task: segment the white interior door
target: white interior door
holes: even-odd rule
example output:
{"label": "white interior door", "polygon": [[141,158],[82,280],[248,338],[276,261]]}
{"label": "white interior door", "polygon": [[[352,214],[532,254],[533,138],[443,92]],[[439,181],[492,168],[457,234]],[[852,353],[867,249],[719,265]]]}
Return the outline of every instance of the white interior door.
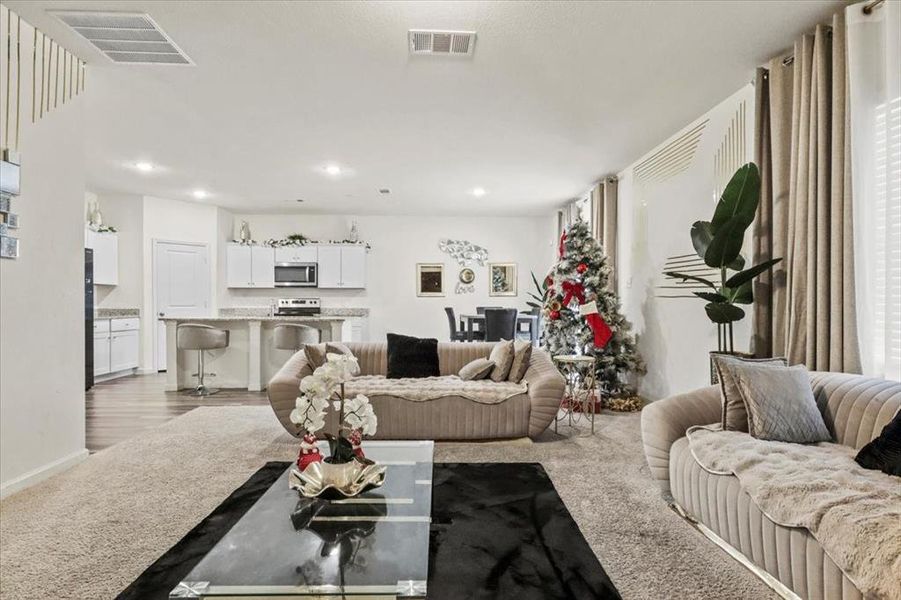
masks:
{"label": "white interior door", "polygon": [[165,324],[159,317],[198,318],[211,316],[211,300],[209,250],[207,244],[173,242],[154,240],[153,271],[153,293],[155,308],[155,370],[164,370],[166,365],[166,335]]}

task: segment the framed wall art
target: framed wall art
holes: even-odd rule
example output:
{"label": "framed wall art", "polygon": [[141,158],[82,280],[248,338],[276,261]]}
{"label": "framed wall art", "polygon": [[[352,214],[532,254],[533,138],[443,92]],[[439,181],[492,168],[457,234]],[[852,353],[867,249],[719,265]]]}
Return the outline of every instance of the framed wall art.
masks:
{"label": "framed wall art", "polygon": [[416,268],[416,292],[418,297],[434,297],[445,296],[444,283],[444,263],[417,263]]}
{"label": "framed wall art", "polygon": [[517,289],[517,267],[516,263],[489,263],[489,296],[515,296],[518,294]]}

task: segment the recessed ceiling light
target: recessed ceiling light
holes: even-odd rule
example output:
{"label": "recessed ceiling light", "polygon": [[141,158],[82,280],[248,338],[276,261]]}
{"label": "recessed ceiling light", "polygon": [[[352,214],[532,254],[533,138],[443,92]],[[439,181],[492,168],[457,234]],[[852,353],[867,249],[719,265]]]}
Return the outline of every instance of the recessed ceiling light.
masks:
{"label": "recessed ceiling light", "polygon": [[338,165],[334,164],[330,164],[325,167],[326,173],[333,176],[341,174],[341,169]]}
{"label": "recessed ceiling light", "polygon": [[193,197],[197,199],[203,199],[207,197],[208,196],[208,192],[202,189],[197,189],[192,192]]}
{"label": "recessed ceiling light", "polygon": [[485,195],[487,193],[485,189],[481,187],[477,187],[472,190],[472,194],[477,197],[481,197]]}
{"label": "recessed ceiling light", "polygon": [[149,172],[154,170],[154,165],[149,162],[142,161],[136,163],[135,166],[136,169],[142,172]]}

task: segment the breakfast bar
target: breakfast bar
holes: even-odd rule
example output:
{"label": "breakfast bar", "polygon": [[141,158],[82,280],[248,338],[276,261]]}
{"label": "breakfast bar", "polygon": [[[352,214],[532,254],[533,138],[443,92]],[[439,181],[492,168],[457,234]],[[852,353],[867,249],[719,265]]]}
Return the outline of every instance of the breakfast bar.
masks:
{"label": "breakfast bar", "polygon": [[209,382],[212,386],[224,388],[243,388],[253,392],[265,389],[265,383],[290,356],[290,351],[273,348],[272,331],[278,323],[299,323],[318,329],[321,341],[340,341],[345,339],[344,325],[350,319],[367,317],[367,309],[332,309],[316,315],[271,315],[264,309],[249,308],[245,309],[223,309],[216,316],[194,318],[176,317],[162,317],[166,330],[166,391],[176,391],[193,386],[197,360],[193,352],[178,350],[176,335],[178,325],[184,323],[195,323],[208,325],[227,330],[230,338],[228,348],[207,351],[207,377],[214,376]]}

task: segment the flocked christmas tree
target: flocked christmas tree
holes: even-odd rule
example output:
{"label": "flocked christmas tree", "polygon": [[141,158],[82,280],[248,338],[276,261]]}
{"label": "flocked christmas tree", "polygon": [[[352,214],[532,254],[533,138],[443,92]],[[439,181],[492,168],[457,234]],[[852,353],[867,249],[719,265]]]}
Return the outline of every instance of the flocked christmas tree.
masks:
{"label": "flocked christmas tree", "polygon": [[596,357],[596,375],[603,402],[610,407],[632,409],[641,407],[630,380],[637,374],[645,372],[644,364],[637,350],[634,336],[630,333],[631,325],[620,312],[620,305],[617,295],[607,287],[611,272],[602,248],[592,236],[586,223],[579,219],[561,237],[558,250],[558,261],[541,285],[542,317],[541,345],[552,355],[565,354],[582,354]]}

